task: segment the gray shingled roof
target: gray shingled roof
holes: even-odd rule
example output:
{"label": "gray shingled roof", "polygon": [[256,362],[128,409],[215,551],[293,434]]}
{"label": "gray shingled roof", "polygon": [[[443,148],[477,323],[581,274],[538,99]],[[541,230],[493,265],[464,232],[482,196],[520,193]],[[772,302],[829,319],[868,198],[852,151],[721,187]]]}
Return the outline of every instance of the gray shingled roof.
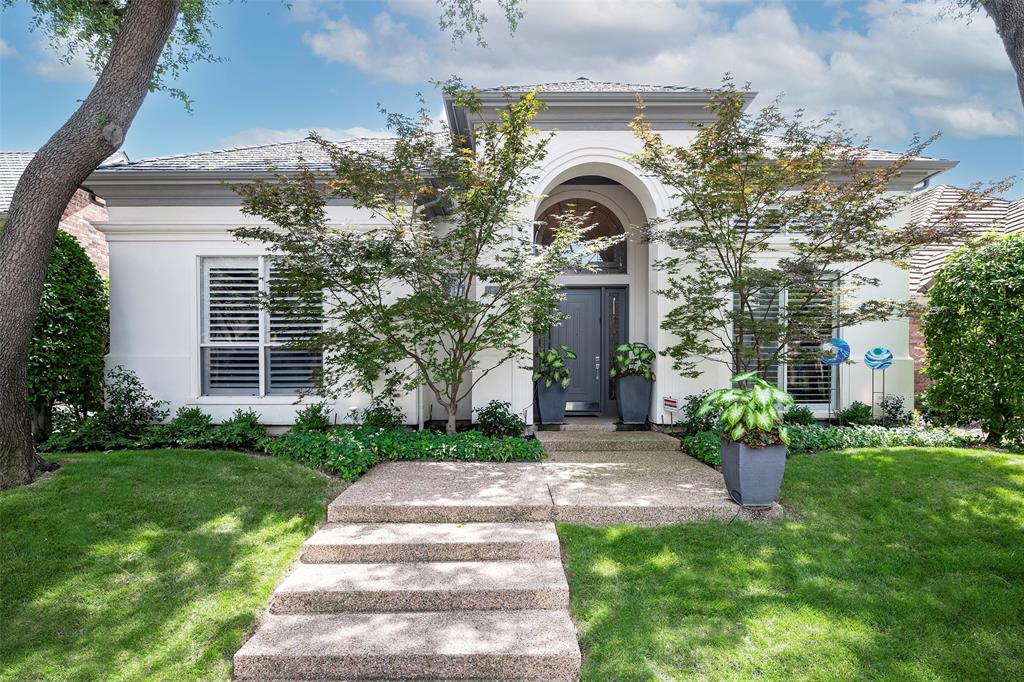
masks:
{"label": "gray shingled roof", "polygon": [[[302,168],[325,168],[330,161],[321,146],[307,139],[297,141],[241,147],[203,152],[151,158],[125,162],[102,164],[97,171],[229,171],[252,172],[265,171],[272,168],[281,171],[290,171]],[[375,137],[349,140],[337,143],[362,153],[375,154],[386,154],[390,152],[394,143],[394,138]]]}
{"label": "gray shingled roof", "polygon": [[583,76],[572,81],[556,82],[527,85],[507,85],[481,89],[481,92],[498,92],[502,91],[519,92],[526,92],[539,88],[541,92],[562,93],[606,93],[671,92],[705,92],[705,89],[684,86],[666,85],[636,84],[612,82],[593,81]]}
{"label": "gray shingled roof", "polygon": [[[1024,199],[1013,201],[992,197],[987,207],[963,213],[959,221],[963,229],[962,238],[954,245],[930,245],[917,249],[911,258],[910,283],[912,292],[922,291],[929,286],[934,276],[951,252],[960,244],[991,231],[1008,234],[1024,230]],[[910,207],[910,221],[917,223],[928,223],[936,220],[957,203],[967,190],[947,185],[939,185],[917,195]]]}
{"label": "gray shingled roof", "polygon": [[17,183],[28,164],[34,156],[34,152],[0,152],[0,213],[5,213],[9,208]]}

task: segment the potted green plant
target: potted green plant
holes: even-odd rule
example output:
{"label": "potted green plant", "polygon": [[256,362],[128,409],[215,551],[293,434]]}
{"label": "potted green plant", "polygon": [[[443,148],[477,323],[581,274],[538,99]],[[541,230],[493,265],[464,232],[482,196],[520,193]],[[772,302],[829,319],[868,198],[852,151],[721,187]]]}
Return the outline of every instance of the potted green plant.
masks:
{"label": "potted green plant", "polygon": [[782,481],[786,460],[786,446],[789,442],[789,434],[783,423],[782,408],[794,405],[794,400],[788,393],[760,378],[754,371],[735,375],[731,379],[731,383],[749,383],[749,388],[732,387],[715,390],[708,395],[697,413],[698,418],[718,411],[720,415],[718,427],[721,435],[721,458],[726,487],[732,500],[745,507],[769,507],[774,501]]}
{"label": "potted green plant", "polygon": [[656,357],[656,353],[644,343],[635,342],[619,344],[615,349],[610,375],[616,382],[617,410],[620,421],[624,424],[645,424],[649,413],[654,375],[651,366]]}
{"label": "potted green plant", "polygon": [[535,400],[542,424],[560,424],[564,422],[567,390],[571,380],[570,372],[566,361],[576,359],[577,355],[565,344],[561,344],[556,348],[548,348],[537,352],[537,363],[533,372],[533,379],[535,383]]}

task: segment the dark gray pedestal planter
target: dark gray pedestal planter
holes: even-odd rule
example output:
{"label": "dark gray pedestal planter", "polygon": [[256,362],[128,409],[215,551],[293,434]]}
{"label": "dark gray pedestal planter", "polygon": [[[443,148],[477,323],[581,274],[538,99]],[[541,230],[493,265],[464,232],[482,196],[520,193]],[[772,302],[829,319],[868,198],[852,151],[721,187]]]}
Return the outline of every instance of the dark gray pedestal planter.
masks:
{"label": "dark gray pedestal planter", "polygon": [[736,503],[746,507],[766,507],[772,505],[782,482],[786,461],[786,448],[783,444],[760,448],[752,448],[743,444],[723,442],[721,449],[722,468],[726,486],[730,496]]}
{"label": "dark gray pedestal planter", "polygon": [[554,383],[549,387],[545,387],[543,381],[535,382],[535,399],[542,424],[564,424],[567,390],[558,383]]}
{"label": "dark gray pedestal planter", "polygon": [[617,408],[620,421],[624,424],[645,424],[648,417],[651,399],[652,383],[640,376],[624,376],[616,378]]}

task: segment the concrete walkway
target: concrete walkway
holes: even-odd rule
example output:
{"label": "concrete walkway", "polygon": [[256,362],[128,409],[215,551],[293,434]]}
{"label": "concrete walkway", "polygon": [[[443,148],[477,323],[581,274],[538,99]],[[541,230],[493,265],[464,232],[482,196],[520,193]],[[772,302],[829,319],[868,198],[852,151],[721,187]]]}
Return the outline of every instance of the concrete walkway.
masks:
{"label": "concrete walkway", "polygon": [[298,564],[279,586],[256,633],[235,656],[235,680],[578,679],[581,655],[568,609],[568,588],[553,520],[596,525],[624,523],[654,525],[697,520],[757,520],[781,517],[781,507],[755,512],[740,509],[728,499],[719,473],[680,453],[677,440],[656,432],[563,431],[538,433],[549,457],[542,463],[389,462],[377,466],[329,505],[328,524],[305,542]]}
{"label": "concrete walkway", "polygon": [[783,510],[777,505],[767,510],[746,510],[729,500],[720,473],[679,451],[678,440],[657,432],[593,432],[557,431],[538,433],[548,457],[543,463],[532,463],[392,462],[377,466],[335,500],[329,507],[329,522],[457,522],[486,521],[557,521],[590,525],[632,524],[637,525],[662,525],[696,520],[760,520],[780,518]]}

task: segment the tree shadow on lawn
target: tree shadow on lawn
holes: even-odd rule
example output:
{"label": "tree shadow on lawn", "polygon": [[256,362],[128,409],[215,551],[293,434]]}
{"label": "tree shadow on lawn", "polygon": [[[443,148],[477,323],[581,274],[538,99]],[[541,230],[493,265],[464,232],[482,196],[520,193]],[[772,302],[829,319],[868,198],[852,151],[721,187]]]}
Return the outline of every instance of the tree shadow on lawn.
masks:
{"label": "tree shadow on lawn", "polygon": [[277,582],[294,559],[300,545],[322,518],[330,481],[320,475],[285,462],[233,452],[177,451],[147,451],[77,454],[51,479],[0,495],[3,536],[0,540],[0,679],[229,679],[231,656],[243,642]]}
{"label": "tree shadow on lawn", "polygon": [[662,529],[559,527],[568,561],[573,610],[585,650],[584,679],[1024,679],[1024,458],[978,451],[905,448],[799,456],[789,459],[781,502],[802,512],[799,519],[772,524],[686,524]]}

